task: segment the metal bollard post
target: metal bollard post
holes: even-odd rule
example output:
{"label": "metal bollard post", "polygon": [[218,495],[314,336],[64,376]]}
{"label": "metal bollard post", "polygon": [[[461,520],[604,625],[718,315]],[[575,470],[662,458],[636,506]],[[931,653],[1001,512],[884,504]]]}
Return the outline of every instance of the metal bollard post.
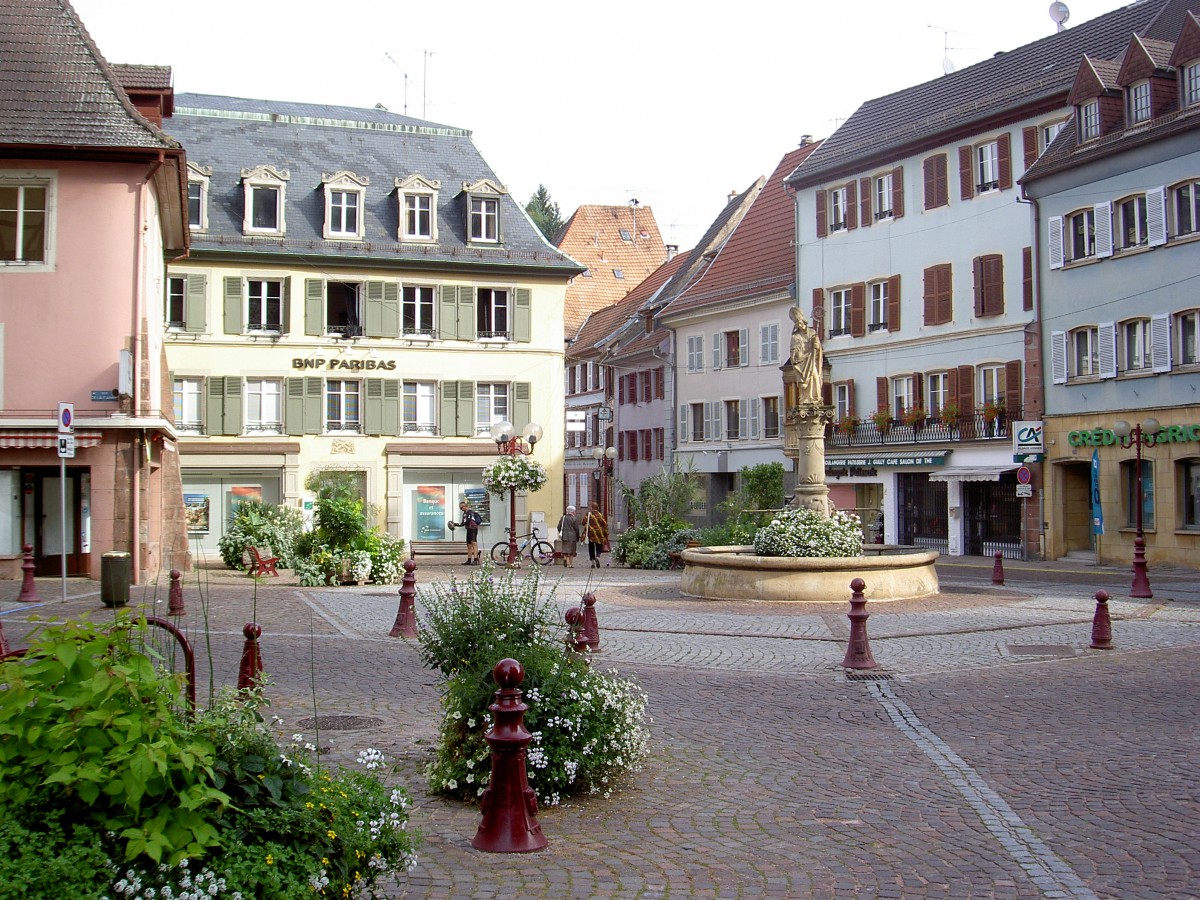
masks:
{"label": "metal bollard post", "polygon": [[1002,562],[1002,551],[996,551],[994,555],[995,560],[992,575],[992,583],[995,585],[1004,585],[1004,570]]}
{"label": "metal bollard post", "polygon": [[170,572],[169,605],[168,610],[168,616],[181,616],[186,615],[181,578],[181,572],[173,568]]}
{"label": "metal bollard post", "polygon": [[568,649],[580,653],[587,653],[588,645],[582,626],[583,614],[579,608],[573,607],[565,611],[564,616],[568,630],[566,645]]}
{"label": "metal bollard post", "polygon": [[399,590],[400,604],[394,625],[389,633],[389,637],[417,638],[418,634],[415,615],[415,574],[416,565],[415,560],[410,557],[403,565],[405,573],[402,577],[401,586]]}
{"label": "metal bollard post", "polygon": [[1097,604],[1093,620],[1090,649],[1112,649],[1112,635],[1111,620],[1108,608],[1109,593],[1100,589],[1094,596]]}
{"label": "metal bollard post", "polygon": [[249,689],[253,687],[261,675],[263,670],[261,653],[258,641],[262,633],[261,627],[255,623],[251,622],[245,625],[243,629],[245,641],[241,657],[237,686],[239,690]]}
{"label": "metal bollard post", "polygon": [[594,608],[596,601],[595,593],[587,592],[582,596],[583,612],[583,625],[582,634],[586,643],[588,650],[592,652],[599,652],[601,648],[600,641],[600,635],[597,615]]}
{"label": "metal bollard post", "polygon": [[869,643],[866,624],[869,614],[865,611],[866,601],[864,594],[866,583],[862,578],[856,578],[849,584],[852,591],[851,612],[847,615],[851,623],[851,631],[847,650],[842,664],[844,668],[855,669],[873,669],[878,665],[873,658]]}
{"label": "metal bollard post", "polygon": [[521,699],[519,687],[524,677],[524,669],[516,659],[503,659],[494,666],[492,675],[499,688],[495,693],[496,701],[489,708],[493,715],[494,726],[483,736],[491,749],[491,775],[489,784],[480,799],[482,821],[472,842],[474,848],[488,852],[507,853],[531,852],[543,849],[549,844],[536,819],[537,805],[536,794],[528,785],[525,763],[527,746],[532,742],[532,736],[523,723],[524,712],[529,708]]}
{"label": "metal bollard post", "polygon": [[34,576],[35,565],[33,557],[33,546],[26,543],[23,547],[23,561],[21,567],[23,571],[23,580],[19,595],[17,599],[22,602],[41,602],[37,592]]}

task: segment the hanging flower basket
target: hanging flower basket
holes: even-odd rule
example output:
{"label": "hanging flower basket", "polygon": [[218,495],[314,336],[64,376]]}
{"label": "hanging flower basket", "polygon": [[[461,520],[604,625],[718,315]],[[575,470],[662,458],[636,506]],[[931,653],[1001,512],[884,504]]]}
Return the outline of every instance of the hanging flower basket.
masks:
{"label": "hanging flower basket", "polygon": [[939,415],[941,421],[948,429],[957,426],[960,415],[960,409],[955,403],[949,403],[941,408]]}
{"label": "hanging flower basket", "polygon": [[877,430],[881,434],[887,431],[891,422],[891,418],[890,411],[886,408],[881,408],[871,415],[871,418],[874,423]]}
{"label": "hanging flower basket", "polygon": [[903,414],[903,419],[906,424],[915,428],[918,428],[924,424],[926,417],[926,412],[924,408],[919,406],[915,406],[906,409]]}
{"label": "hanging flower basket", "polygon": [[495,463],[483,470],[482,481],[488,492],[495,495],[502,496],[514,491],[530,492],[539,490],[548,480],[547,472],[542,465],[529,457],[523,455],[501,456]]}
{"label": "hanging flower basket", "polygon": [[1001,404],[990,402],[983,406],[983,415],[986,422],[991,423],[1004,417],[1005,412],[1005,407]]}
{"label": "hanging flower basket", "polygon": [[852,416],[848,416],[841,419],[837,424],[837,429],[841,434],[852,435],[859,424],[859,418]]}

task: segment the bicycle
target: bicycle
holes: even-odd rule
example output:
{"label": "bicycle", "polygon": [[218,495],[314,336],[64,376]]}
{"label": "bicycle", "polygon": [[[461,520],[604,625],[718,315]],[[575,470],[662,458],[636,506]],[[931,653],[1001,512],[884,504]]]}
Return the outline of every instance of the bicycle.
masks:
{"label": "bicycle", "polygon": [[[517,555],[518,562],[523,555],[543,566],[547,566],[554,560],[555,552],[553,547],[549,542],[541,540],[536,530],[531,533],[520,535],[516,538],[518,542]],[[494,561],[501,564],[507,564],[509,559],[509,542],[505,540],[496,543],[491,549],[490,554]],[[511,529],[505,528],[505,533],[511,533]]]}

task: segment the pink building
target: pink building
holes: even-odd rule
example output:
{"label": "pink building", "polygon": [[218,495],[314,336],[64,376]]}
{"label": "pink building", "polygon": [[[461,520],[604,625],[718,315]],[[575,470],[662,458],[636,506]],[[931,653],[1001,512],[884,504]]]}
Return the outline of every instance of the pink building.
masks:
{"label": "pink building", "polygon": [[[185,255],[188,244],[185,152],[155,124],[171,111],[170,72],[159,67],[112,67],[105,61],[67,0],[28,0],[0,6],[0,289],[0,572],[19,577],[22,544],[33,545],[38,575],[59,575],[64,558],[68,574],[98,577],[105,551],[130,552],[135,584],[189,561],[169,380],[163,350],[162,304],[165,261]],[[60,459],[58,403],[74,404],[74,455]],[[131,78],[139,106],[135,106],[121,84]]]}

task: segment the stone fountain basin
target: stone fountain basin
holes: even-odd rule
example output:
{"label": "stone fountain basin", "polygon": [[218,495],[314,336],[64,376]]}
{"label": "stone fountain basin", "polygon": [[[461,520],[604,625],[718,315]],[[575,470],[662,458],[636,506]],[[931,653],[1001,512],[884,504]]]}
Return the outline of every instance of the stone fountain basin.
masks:
{"label": "stone fountain basin", "polygon": [[850,583],[855,577],[866,581],[865,597],[873,602],[925,597],[939,592],[939,583],[935,563],[939,552],[902,546],[874,545],[864,548],[864,555],[857,557],[829,558],[766,557],[754,555],[753,546],[723,546],[690,548],[681,553],[685,566],[681,578],[681,591],[688,596],[721,600],[755,600],[847,603],[851,595]]}

